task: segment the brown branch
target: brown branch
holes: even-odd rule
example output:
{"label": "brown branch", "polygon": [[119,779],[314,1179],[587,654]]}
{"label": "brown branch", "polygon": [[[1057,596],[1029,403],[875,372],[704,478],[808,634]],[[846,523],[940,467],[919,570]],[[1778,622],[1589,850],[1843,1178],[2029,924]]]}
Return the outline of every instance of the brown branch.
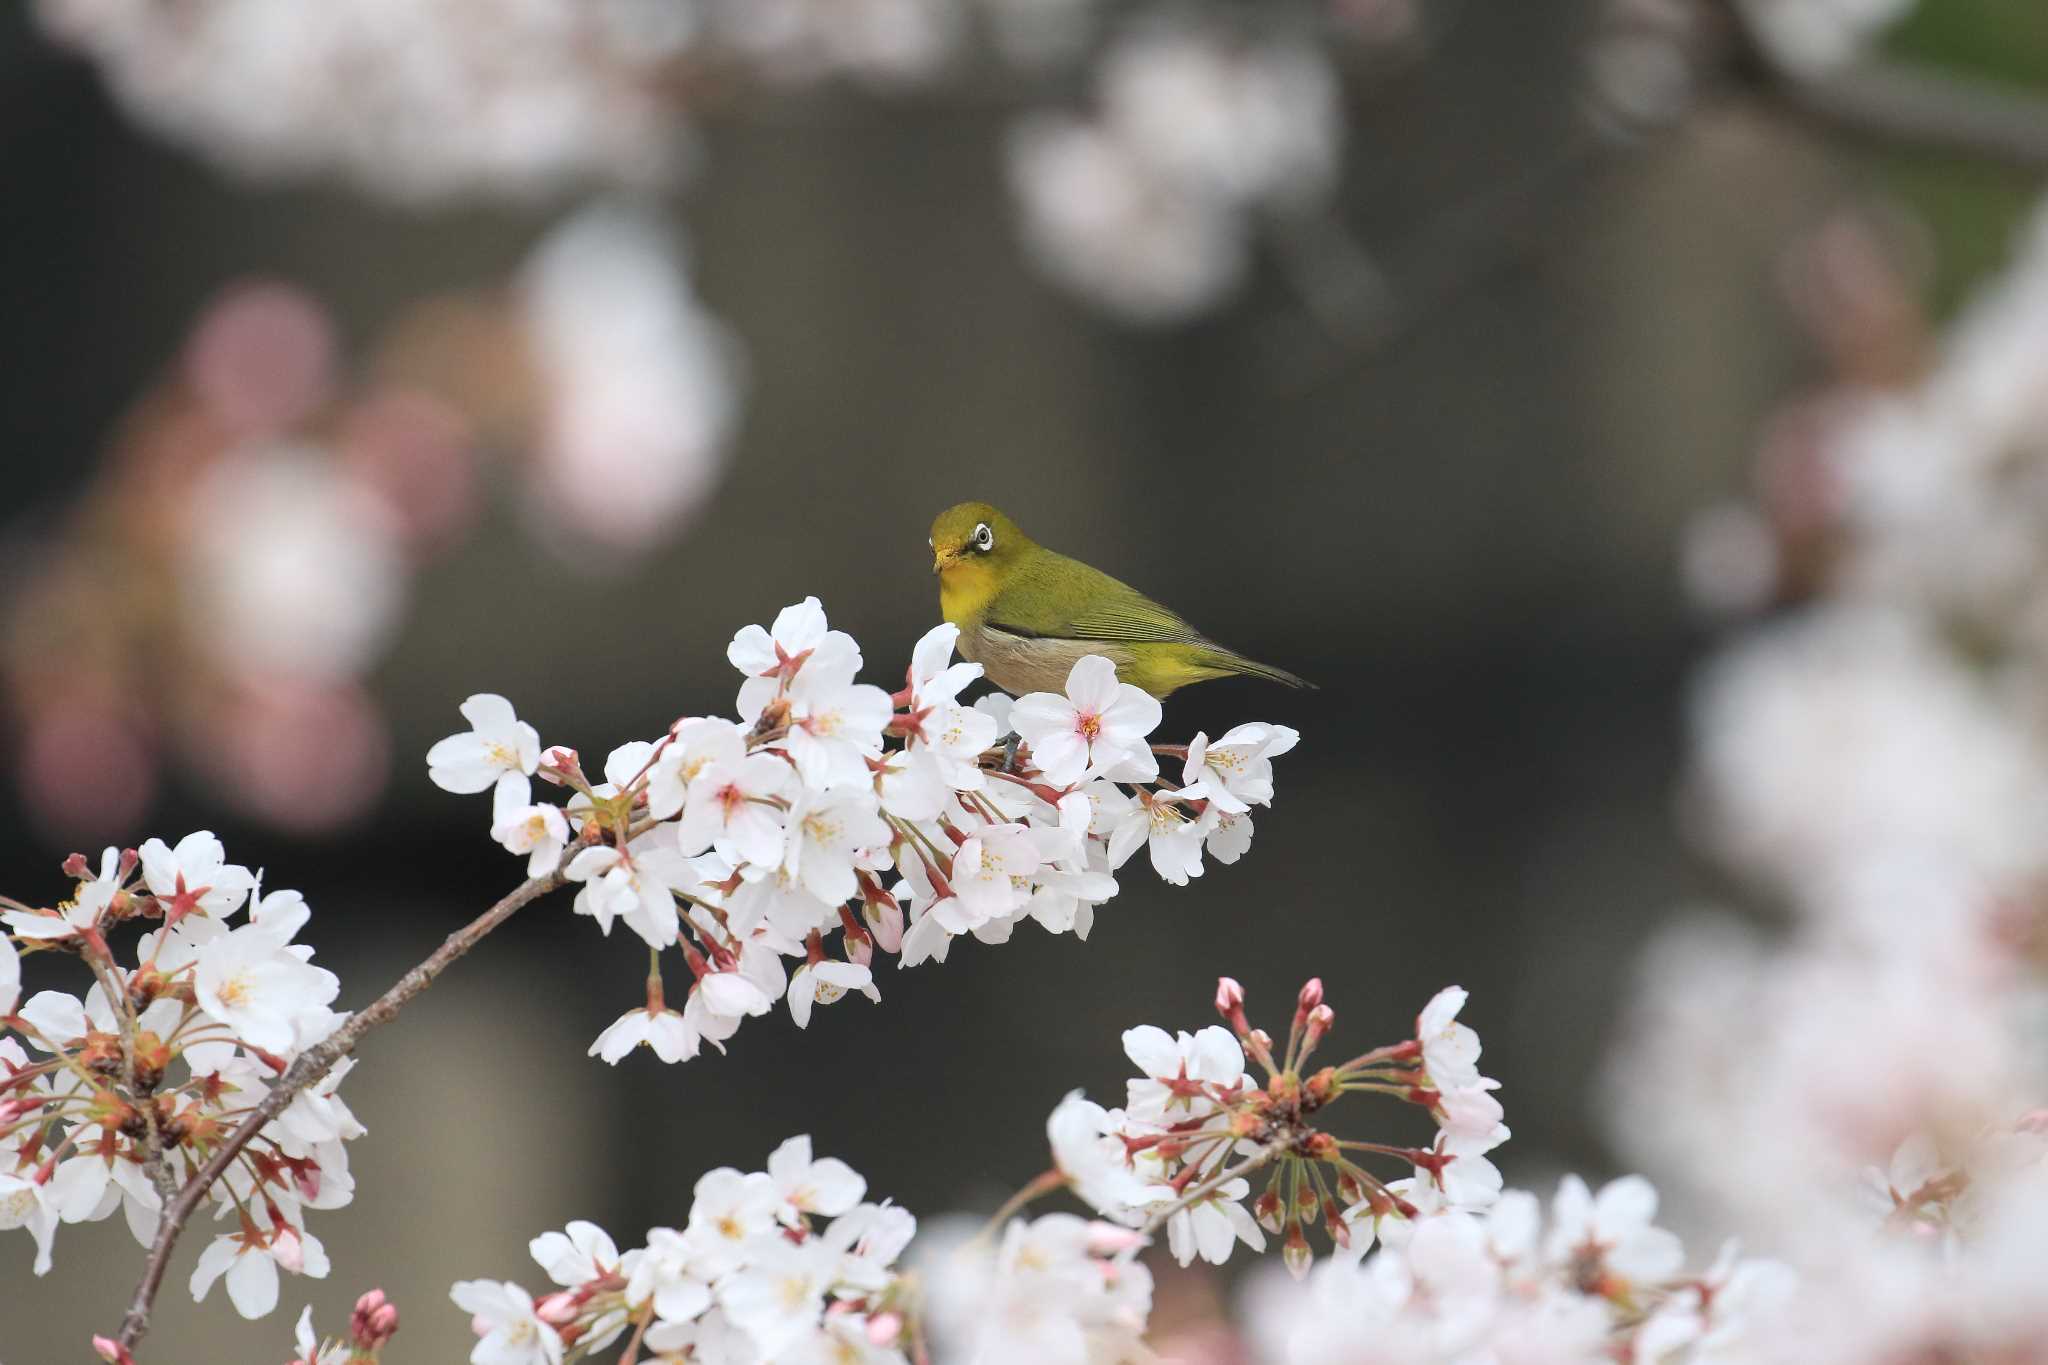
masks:
{"label": "brown branch", "polygon": [[148,1331],[152,1307],[182,1229],[210,1189],[252,1139],[299,1095],[350,1053],[365,1034],[387,1022],[452,964],[521,907],[565,884],[560,870],[546,877],[526,881],[464,927],[449,935],[429,957],[408,971],[374,1003],[352,1016],[329,1038],[302,1053],[279,1078],[262,1101],[189,1180],[165,1208],[140,1281],[117,1339],[123,1348],[132,1350]]}

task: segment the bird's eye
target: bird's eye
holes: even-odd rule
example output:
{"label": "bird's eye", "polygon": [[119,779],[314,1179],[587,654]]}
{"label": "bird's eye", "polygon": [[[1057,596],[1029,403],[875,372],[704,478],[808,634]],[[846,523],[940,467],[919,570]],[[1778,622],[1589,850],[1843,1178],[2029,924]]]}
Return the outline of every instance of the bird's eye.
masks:
{"label": "bird's eye", "polygon": [[994,536],[992,530],[986,523],[976,525],[974,536],[974,543],[977,548],[984,552],[991,550],[994,544]]}

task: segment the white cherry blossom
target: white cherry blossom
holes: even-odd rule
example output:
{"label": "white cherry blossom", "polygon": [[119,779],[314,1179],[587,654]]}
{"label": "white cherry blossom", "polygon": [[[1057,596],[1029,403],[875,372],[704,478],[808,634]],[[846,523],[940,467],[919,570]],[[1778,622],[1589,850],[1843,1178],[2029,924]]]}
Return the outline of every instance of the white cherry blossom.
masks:
{"label": "white cherry blossom", "polygon": [[682,1013],[668,1009],[654,1011],[643,1007],[626,1012],[604,1030],[592,1044],[587,1053],[614,1066],[638,1046],[648,1046],[663,1062],[676,1063],[696,1056],[702,1039],[689,1027]]}
{"label": "white cherry blossom", "polygon": [[469,732],[444,738],[431,747],[427,755],[430,779],[445,790],[462,795],[487,790],[508,776],[531,776],[538,767],[541,750],[538,734],[531,725],[518,720],[510,702],[497,694],[481,693],[470,696],[459,709],[472,726]]}
{"label": "white cherry blossom", "polygon": [[186,835],[173,849],[157,838],[148,839],[139,849],[144,880],[151,894],[175,907],[176,915],[195,912],[223,920],[239,909],[256,880],[246,867],[226,863],[224,846],[209,832],[201,831]]}
{"label": "white cherry blossom", "polygon": [[456,1282],[449,1295],[457,1307],[472,1315],[472,1329],[479,1338],[469,1357],[472,1365],[561,1365],[565,1348],[557,1331],[538,1317],[531,1296],[519,1286],[503,1282],[477,1280]]}
{"label": "white cherry blossom", "polygon": [[1147,738],[1163,716],[1159,702],[1138,688],[1117,680],[1114,663],[1100,655],[1088,655],[1076,662],[1068,677],[1065,694],[1032,693],[1018,699],[1011,714],[1011,724],[1031,749],[1033,761],[1055,786],[1071,786],[1093,775],[1128,781],[1151,781],[1159,771]]}

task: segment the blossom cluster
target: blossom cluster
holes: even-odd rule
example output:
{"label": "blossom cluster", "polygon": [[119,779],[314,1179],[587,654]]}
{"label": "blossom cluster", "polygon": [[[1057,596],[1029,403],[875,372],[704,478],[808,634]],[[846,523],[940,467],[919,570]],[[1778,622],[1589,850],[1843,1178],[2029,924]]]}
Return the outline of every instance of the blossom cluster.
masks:
{"label": "blossom cluster", "polygon": [[1680,1363],[1766,1358],[1796,1286],[1788,1269],[1775,1261],[1740,1258],[1732,1242],[1704,1271],[1686,1273],[1680,1238],[1653,1222],[1658,1202],[1654,1188],[1640,1176],[1622,1177],[1594,1192],[1576,1175],[1561,1181],[1546,1224],[1540,1199],[1525,1190],[1508,1190],[1483,1214],[1448,1208],[1418,1220],[1404,1236],[1364,1261],[1338,1258],[1315,1268],[1304,1286],[1270,1286],[1255,1302],[1253,1332],[1270,1344],[1272,1359],[1294,1365],[1363,1359],[1444,1362],[1603,1362],[1615,1359]]}
{"label": "blossom cluster", "polygon": [[[330,1008],[339,984],[297,939],[311,912],[298,891],[262,888],[259,874],[229,862],[218,839],[200,831],[172,845],[153,838],[134,851],[106,849],[96,869],[78,854],[65,863],[76,890],[55,907],[5,900],[0,943],[0,1229],[24,1228],[37,1243],[36,1273],[50,1270],[57,1227],[121,1214],[144,1246],[155,1236],[165,1198],[192,1177],[302,1051],[326,1039],[345,1018]],[[189,1283],[196,1300],[224,1277],[228,1296],[245,1317],[262,1316],[278,1301],[280,1270],[322,1278],[328,1259],[305,1214],[349,1204],[354,1190],[344,1144],[364,1132],[336,1091],[348,1068],[345,1062],[305,1089],[257,1133],[208,1193],[215,1211],[234,1222],[201,1252]],[[82,994],[47,988],[20,999],[22,959],[76,957],[93,978]],[[130,920],[153,922],[128,954],[116,953],[109,939]]]}
{"label": "blossom cluster", "polygon": [[437,558],[458,551],[478,526],[492,481],[510,486],[541,546],[580,565],[613,566],[666,542],[713,490],[724,468],[742,387],[729,333],[695,298],[670,224],[616,204],[572,214],[541,239],[508,288],[488,295],[439,297],[396,319],[363,356],[348,356],[322,301],[282,281],[236,281],[205,306],[166,372],[117,424],[102,473],[14,576],[0,669],[30,817],[53,839],[139,823],[167,766],[198,773],[246,817],[295,831],[331,828],[360,815],[385,790],[391,745],[384,711],[366,683],[411,612],[416,576]]}
{"label": "blossom cluster", "polygon": [[[1224,1263],[1241,1244],[1259,1252],[1275,1237],[1292,1282],[1265,1285],[1252,1299],[1246,1327],[1267,1360],[1312,1365],[1339,1360],[1456,1362],[1653,1360],[1670,1364],[1740,1359],[1759,1342],[1778,1342],[1794,1282],[1780,1263],[1742,1258],[1731,1243],[1708,1269],[1688,1274],[1681,1239],[1655,1223],[1659,1198],[1647,1179],[1626,1176],[1595,1191],[1575,1175],[1564,1178],[1546,1221],[1536,1196],[1504,1186],[1487,1154],[1508,1138],[1495,1082],[1479,1073],[1480,1038],[1458,1018],[1467,994],[1449,987],[1424,1006],[1412,1037],[1312,1071],[1307,1063],[1335,1022],[1318,981],[1302,988],[1284,1046],[1248,1023],[1239,986],[1222,980],[1215,1004],[1229,1025],[1174,1035],[1147,1025],[1124,1034],[1125,1053],[1139,1070],[1117,1110],[1068,1095],[1047,1122],[1056,1167],[1020,1193],[1011,1208],[1063,1186],[1092,1207],[1101,1223],[1055,1213],[1009,1223],[999,1245],[984,1236],[916,1259],[930,1283],[926,1313],[943,1359],[986,1365],[1062,1360],[1093,1365],[1138,1358],[1153,1281],[1136,1254],[1162,1228],[1176,1261]],[[1425,1109],[1438,1129],[1426,1148],[1335,1136],[1330,1106],[1351,1093],[1384,1095]],[[1333,1252],[1317,1266],[1306,1231],[1327,1233]],[[1392,1160],[1408,1173],[1383,1181],[1366,1164]]]}
{"label": "blossom cluster", "polygon": [[798,1136],[776,1148],[764,1171],[712,1170],[698,1180],[684,1226],[650,1229],[645,1246],[621,1253],[602,1228],[581,1220],[533,1239],[529,1252],[555,1287],[538,1298],[516,1283],[482,1280],[457,1282],[450,1297],[472,1317],[474,1365],[560,1365],[565,1358],[588,1359],[630,1332],[625,1359],[636,1360],[642,1344],[662,1362],[850,1362],[854,1365],[903,1365],[909,1290],[893,1266],[915,1231],[914,1217],[894,1204],[865,1202],[866,1181],[840,1160],[814,1158],[809,1137]]}
{"label": "blossom cluster", "polygon": [[1319,205],[1335,181],[1342,132],[1336,75],[1325,53],[1296,36],[1247,40],[1219,29],[1163,22],[1139,26],[1110,48],[1097,71],[1100,110],[1094,118],[1040,112],[1020,121],[1010,140],[1010,169],[1026,244],[1048,276],[1112,312],[1139,321],[1176,321],[1206,310],[1233,289],[1248,268],[1259,214],[1301,212]]}
{"label": "blossom cluster", "polygon": [[[1209,1026],[1191,1035],[1142,1025],[1123,1034],[1124,1052],[1141,1074],[1128,1082],[1124,1106],[1107,1110],[1074,1092],[1047,1121],[1056,1167],[1083,1200],[1111,1221],[1136,1227],[1163,1218],[1171,1251],[1183,1266],[1197,1258],[1221,1265],[1239,1243],[1263,1251],[1267,1231],[1279,1238],[1288,1268],[1305,1274],[1312,1256],[1307,1229],[1322,1228],[1341,1252],[1355,1258],[1370,1247],[1382,1222],[1400,1223],[1440,1209],[1485,1209],[1501,1193],[1501,1175],[1485,1154],[1509,1137],[1493,1081],[1477,1072],[1478,1035],[1456,1019],[1466,994],[1455,986],[1438,994],[1418,1016],[1416,1037],[1311,1071],[1306,1065],[1335,1021],[1318,979],[1301,989],[1283,1053],[1244,1014],[1242,989],[1226,977],[1219,985],[1216,1006],[1231,1027]],[[1424,1148],[1340,1139],[1322,1130],[1318,1115],[1347,1093],[1378,1093],[1423,1106],[1438,1123],[1436,1137]],[[1385,1182],[1363,1163],[1375,1157],[1395,1158],[1406,1167],[1401,1178]],[[1262,1193],[1246,1208],[1252,1172],[1270,1165]],[[1261,1073],[1247,1072],[1247,1053]]]}
{"label": "blossom cluster", "polygon": [[[147,0],[40,0],[35,9],[46,35],[94,60],[114,96],[137,121],[243,175],[260,180],[337,176],[382,197],[415,204],[480,195],[526,201],[588,187],[638,194],[687,182],[703,161],[696,126],[705,106],[737,89],[778,93],[838,82],[878,91],[917,89],[943,78],[980,81],[989,68],[1014,73],[1026,109],[1008,154],[1025,243],[1048,276],[1111,314],[1138,321],[1179,321],[1220,304],[1243,278],[1268,220],[1314,215],[1314,236],[1327,243],[1343,237],[1321,210],[1336,176],[1342,125],[1337,70],[1345,51],[1411,49],[1420,35],[1421,6],[1403,3],[1250,7],[1226,15],[1159,0],[1132,7],[1071,0],[373,0],[332,9],[281,12],[265,0],[194,0],[171,13]],[[1095,77],[1101,112],[1086,120],[1049,107],[1076,73]]]}
{"label": "blossom cluster", "polygon": [[2042,1339],[2040,1296],[2014,1279],[2048,1252],[2039,1212],[2048,1193],[2040,1114],[2048,1096],[2048,1051],[2039,1023],[2048,988],[2041,946],[2048,938],[2048,752],[2039,718],[2048,669],[2041,605],[2048,585],[2044,380],[2048,380],[2048,209],[2020,233],[2017,258],[1935,342],[1878,238],[1849,221],[1828,224],[1802,259],[1834,294],[1802,300],[1843,371],[1831,387],[1796,401],[1772,423],[1759,464],[1757,498],[1703,516],[1687,548],[1688,570],[1705,600],[1725,612],[1777,610],[1734,633],[1699,683],[1690,791],[1694,833],[1786,921],[1769,935],[1728,916],[1693,914],[1653,944],[1611,1068],[1611,1125],[1630,1156],[1657,1171],[1668,1192],[1785,1254],[1802,1272],[1803,1361],[1849,1362],[1887,1354],[1989,1359]]}
{"label": "blossom cluster", "polygon": [[[942,624],[920,640],[899,692],[857,682],[861,652],[811,598],[735,635],[727,655],[742,676],[734,717],[684,717],[659,738],[616,747],[593,782],[572,750],[546,747],[503,697],[479,693],[462,707],[472,729],[437,743],[427,756],[432,780],[450,791],[493,793],[493,835],[538,877],[559,873],[578,886],[574,912],[635,933],[651,950],[646,1004],[621,1016],[590,1049],[611,1063],[643,1044],[671,1063],[728,1040],[743,1022],[783,1001],[801,1027],[816,1007],[856,991],[876,1000],[875,951],[900,954],[904,966],[945,959],[959,937],[1000,944],[1025,920],[1085,939],[1098,906],[1118,891],[1117,872],[1142,848],[1162,879],[1179,885],[1203,873],[1206,858],[1230,864],[1250,846],[1252,809],[1273,799],[1272,759],[1294,747],[1294,730],[1254,723],[1182,747],[1151,744],[1161,707],[1095,655],[1076,662],[1063,694],[960,698],[982,669],[953,659],[957,629]],[[681,1010],[668,1004],[660,955],[678,947],[693,978]],[[566,802],[536,801],[532,778],[570,789]],[[1160,759],[1179,760],[1178,783],[1163,779]]]}

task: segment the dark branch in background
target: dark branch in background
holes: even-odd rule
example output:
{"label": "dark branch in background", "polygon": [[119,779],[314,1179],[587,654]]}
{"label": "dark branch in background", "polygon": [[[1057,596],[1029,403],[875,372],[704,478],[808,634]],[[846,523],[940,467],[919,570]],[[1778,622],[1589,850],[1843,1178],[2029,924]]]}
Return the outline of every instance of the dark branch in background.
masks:
{"label": "dark branch in background", "polygon": [[1845,134],[1891,146],[1921,149],[2004,163],[2023,170],[2048,171],[2048,96],[1973,78],[1946,68],[1870,56],[1840,69],[1811,73],[1800,72],[1779,59],[1749,24],[1738,0],[1708,0],[1708,7],[1723,30],[1730,55],[1726,66],[1738,84],[1774,103]]}
{"label": "dark branch in background", "polygon": [[1812,79],[1778,77],[1765,88],[1783,104],[1845,133],[1893,145],[1996,161],[2031,171],[2048,171],[2048,98],[1968,79],[1931,68],[1887,61],[1866,63]]}
{"label": "dark branch in background", "polygon": [[1648,124],[1603,104],[1596,89],[1577,130],[1546,158],[1429,219],[1402,245],[1383,254],[1356,241],[1333,219],[1281,225],[1274,235],[1281,270],[1300,296],[1327,350],[1321,361],[1304,355],[1300,343],[1270,349],[1279,389],[1299,394],[1349,374],[1346,358],[1387,349],[1427,323],[1431,316],[1540,253],[1579,187],[1610,165],[1677,128],[1712,95],[1754,100],[1825,130],[1886,147],[1952,154],[2032,172],[2048,172],[2048,97],[1935,67],[1870,56],[1841,69],[1808,73],[1780,61],[1750,26],[1738,0],[1699,0],[1697,12],[1709,22],[1664,32],[1694,73],[1698,96],[1667,123]]}
{"label": "dark branch in background", "polygon": [[469,924],[449,935],[429,957],[408,971],[374,1003],[349,1018],[331,1037],[299,1055],[270,1089],[265,1098],[167,1204],[117,1342],[131,1351],[148,1331],[150,1313],[182,1229],[207,1194],[251,1140],[302,1092],[325,1076],[371,1030],[389,1021],[447,968],[518,909],[564,884],[566,878],[558,871],[550,876],[526,881]]}

